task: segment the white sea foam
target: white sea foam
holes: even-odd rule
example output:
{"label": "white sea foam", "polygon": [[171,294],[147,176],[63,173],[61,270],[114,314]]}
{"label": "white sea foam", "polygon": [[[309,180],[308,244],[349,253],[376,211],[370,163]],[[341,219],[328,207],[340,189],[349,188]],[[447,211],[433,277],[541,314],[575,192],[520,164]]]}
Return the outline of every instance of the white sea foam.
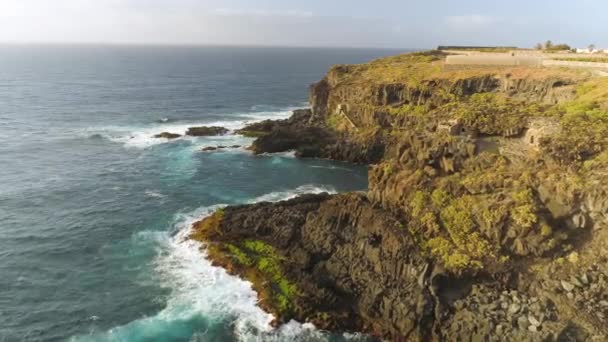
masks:
{"label": "white sea foam", "polygon": [[[325,335],[310,324],[303,324],[293,321],[274,330],[270,324],[273,319],[272,315],[265,312],[257,306],[257,295],[253,290],[250,283],[228,274],[222,269],[213,266],[206,258],[206,253],[197,242],[188,239],[194,222],[210,214],[222,205],[201,208],[193,213],[177,216],[176,225],[177,234],[169,241],[167,251],[159,257],[157,270],[161,276],[164,285],[172,289],[172,295],[168,308],[173,307],[180,303],[187,303],[192,312],[220,320],[233,319],[235,337],[242,341],[285,341],[324,340]],[[333,187],[309,184],[288,190],[272,192],[253,199],[248,203],[268,201],[273,202],[290,199],[308,193],[337,192]]]}
{"label": "white sea foam", "polygon": [[151,190],[146,190],[145,193],[148,196],[154,198],[165,198],[166,196],[161,193],[157,191]]}
{"label": "white sea foam", "polygon": [[354,171],[350,168],[337,166],[331,166],[315,165],[311,165],[308,167],[315,168],[333,170],[339,170],[348,172],[352,172]]}
{"label": "white sea foam", "polygon": [[[157,122],[142,126],[108,126],[100,128],[88,128],[84,133],[87,137],[94,138],[104,138],[114,142],[123,144],[127,147],[134,148],[145,148],[159,144],[186,140],[187,141],[196,142],[201,140],[216,139],[218,137],[194,137],[184,136],[188,128],[199,126],[219,126],[224,127],[231,131],[241,128],[248,124],[267,119],[281,119],[288,118],[296,107],[291,107],[275,111],[264,111],[238,114],[234,113],[226,116],[227,118],[234,117],[234,120],[199,121],[185,122]],[[163,132],[175,133],[183,136],[176,139],[153,138],[154,136]],[[235,141],[234,144],[238,144],[237,141],[243,141],[243,137],[232,135],[227,135],[227,140]],[[203,147],[212,146],[206,143]]]}
{"label": "white sea foam", "polygon": [[304,194],[317,194],[325,192],[333,194],[336,193],[336,189],[330,186],[308,184],[310,185],[306,185],[300,186],[294,189],[282,191],[273,192],[258,197],[248,202],[250,203],[267,202],[274,202],[291,199]]}
{"label": "white sea foam", "polygon": [[263,153],[259,156],[273,157],[292,158],[296,158],[296,152],[294,151],[285,151],[287,152],[268,153]]}

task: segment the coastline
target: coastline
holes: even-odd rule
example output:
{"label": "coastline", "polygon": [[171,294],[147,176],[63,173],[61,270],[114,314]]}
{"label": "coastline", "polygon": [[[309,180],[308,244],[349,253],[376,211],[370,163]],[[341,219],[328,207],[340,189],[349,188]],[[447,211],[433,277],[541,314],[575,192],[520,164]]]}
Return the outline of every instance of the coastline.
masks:
{"label": "coastline", "polygon": [[252,282],[264,309],[274,314],[278,324],[293,319],[333,331],[363,332],[393,340],[496,339],[497,334],[526,341],[560,341],[566,338],[600,340],[606,336],[608,270],[597,263],[607,258],[601,246],[606,232],[606,191],[600,185],[606,143],[599,135],[590,147],[577,145],[580,132],[572,130],[589,124],[584,103],[606,99],[603,94],[605,80],[580,71],[555,69],[499,68],[444,70],[442,53],[416,53],[377,60],[364,65],[334,66],[323,80],[310,87],[311,110],[296,111],[290,119],[251,125],[244,132],[257,137],[251,148],[256,154],[295,150],[296,156],[324,158],[371,165],[368,194],[353,194],[305,196],[285,202],[257,204],[227,208],[195,224],[192,238],[206,244],[211,261]]}

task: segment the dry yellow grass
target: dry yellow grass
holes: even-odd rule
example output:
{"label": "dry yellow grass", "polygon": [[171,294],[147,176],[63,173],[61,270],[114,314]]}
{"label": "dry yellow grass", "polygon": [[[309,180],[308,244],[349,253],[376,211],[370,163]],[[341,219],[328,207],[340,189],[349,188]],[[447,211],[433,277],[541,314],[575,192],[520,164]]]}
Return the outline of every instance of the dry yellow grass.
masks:
{"label": "dry yellow grass", "polygon": [[579,69],[558,68],[516,67],[497,67],[489,66],[445,69],[445,54],[438,52],[425,52],[423,53],[403,54],[379,59],[363,64],[334,66],[330,71],[329,76],[333,84],[363,85],[368,84],[392,84],[399,83],[414,87],[420,86],[423,82],[434,79],[445,80],[458,80],[479,77],[490,76],[509,77],[515,79],[541,80],[546,79],[569,79],[574,83],[585,79],[590,76],[589,72]]}

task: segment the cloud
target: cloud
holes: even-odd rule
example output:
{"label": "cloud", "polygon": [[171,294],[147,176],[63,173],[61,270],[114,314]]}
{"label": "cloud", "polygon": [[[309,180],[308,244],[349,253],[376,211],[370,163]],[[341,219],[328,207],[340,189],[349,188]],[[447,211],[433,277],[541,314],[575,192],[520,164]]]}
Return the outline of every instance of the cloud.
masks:
{"label": "cloud", "polygon": [[313,12],[309,11],[295,10],[240,10],[228,8],[219,8],[212,11],[212,14],[216,15],[225,16],[251,16],[274,17],[309,17],[313,16]]}
{"label": "cloud", "polygon": [[475,14],[468,15],[464,15],[450,16],[445,17],[445,24],[452,29],[468,30],[475,29],[485,28],[490,26],[499,22],[498,18],[492,16]]}
{"label": "cloud", "polygon": [[171,0],[170,7],[167,0],[58,0],[51,2],[47,0],[0,0],[0,43],[11,42],[79,43],[164,44],[259,45],[354,47],[372,46],[377,47],[421,47],[429,36],[421,33],[426,30],[410,23],[397,23],[379,18],[372,18],[332,15],[299,9],[251,8],[227,7],[199,0]]}

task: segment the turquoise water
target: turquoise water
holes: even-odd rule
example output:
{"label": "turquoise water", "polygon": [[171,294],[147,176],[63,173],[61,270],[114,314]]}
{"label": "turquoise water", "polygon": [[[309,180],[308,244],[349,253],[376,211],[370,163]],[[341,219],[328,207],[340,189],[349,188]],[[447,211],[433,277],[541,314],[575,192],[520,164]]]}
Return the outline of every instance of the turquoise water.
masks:
{"label": "turquoise water", "polygon": [[360,339],[364,337],[324,334],[310,326],[293,322],[273,331],[269,325],[271,317],[256,306],[256,295],[246,283],[209,264],[199,246],[185,238],[191,223],[221,205],[281,200],[306,192],[362,190],[367,186],[367,168],[319,160],[298,160],[288,153],[255,157],[243,148],[214,153],[199,152],[203,146],[249,144],[251,139],[231,135],[211,138],[182,138],[172,141],[150,138],[163,131],[182,133],[191,125],[218,124],[234,129],[254,120],[288,117],[290,109],[306,106],[307,86],[320,78],[331,64],[363,62],[376,57],[398,52],[389,50],[217,48],[0,46],[0,278],[0,341],[204,341],[329,340]]}

